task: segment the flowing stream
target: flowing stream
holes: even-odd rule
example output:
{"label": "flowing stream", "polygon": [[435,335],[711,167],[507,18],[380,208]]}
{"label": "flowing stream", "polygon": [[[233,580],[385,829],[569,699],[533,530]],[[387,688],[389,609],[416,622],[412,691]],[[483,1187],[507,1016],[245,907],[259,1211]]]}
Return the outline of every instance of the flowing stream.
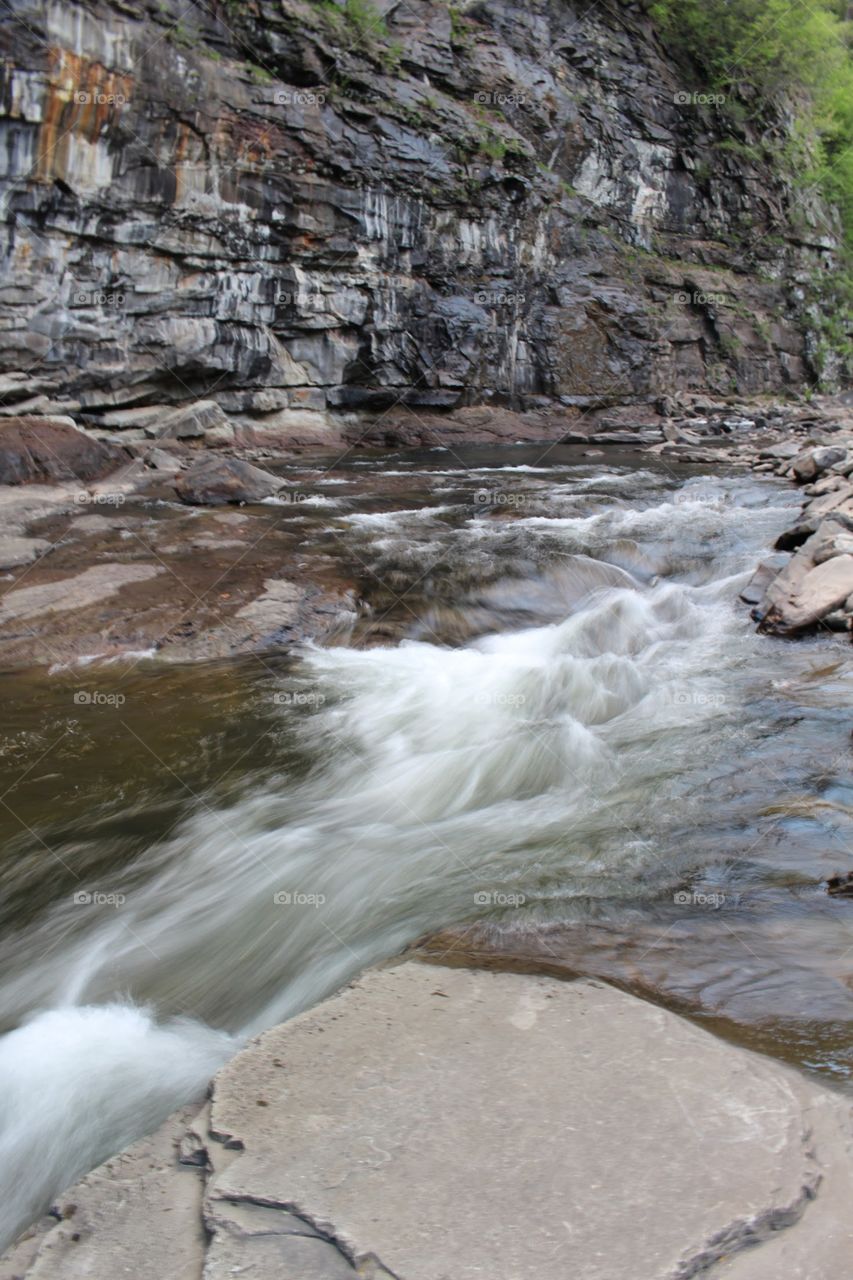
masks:
{"label": "flowing stream", "polygon": [[358,582],[363,608],[330,644],[300,654],[182,668],[140,663],[4,676],[1,995],[7,1033],[0,1041],[0,1236],[8,1240],[66,1184],[192,1098],[246,1037],[318,1001],[369,964],[394,954],[429,930],[473,919],[570,946],[579,966],[632,982],[739,1038],[844,1083],[852,1068],[853,905],[826,898],[819,881],[851,864],[850,645],[841,637],[785,643],[758,636],[737,593],[796,505],[798,496],[775,479],[665,465],[615,452],[592,458],[565,446],[542,452],[520,447],[362,457],[327,474],[309,461],[287,469],[290,480],[322,501],[290,505],[286,515]]}

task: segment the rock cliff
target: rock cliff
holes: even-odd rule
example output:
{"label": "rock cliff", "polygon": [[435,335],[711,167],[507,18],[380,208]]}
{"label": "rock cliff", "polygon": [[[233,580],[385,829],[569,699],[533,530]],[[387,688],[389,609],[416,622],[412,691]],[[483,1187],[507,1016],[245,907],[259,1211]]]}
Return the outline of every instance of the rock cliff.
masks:
{"label": "rock cliff", "polygon": [[832,266],[837,240],[833,218],[811,191],[794,188],[762,160],[761,135],[734,120],[662,46],[641,3],[492,0],[448,6],[435,0],[196,0],[9,1],[1,89],[5,283],[0,294],[0,391],[7,411],[57,409],[112,429],[135,422],[129,408],[207,398],[270,429],[322,421],[329,410],[443,409],[491,403],[523,409],[649,403],[671,391],[760,394],[814,379],[819,339],[815,281]]}

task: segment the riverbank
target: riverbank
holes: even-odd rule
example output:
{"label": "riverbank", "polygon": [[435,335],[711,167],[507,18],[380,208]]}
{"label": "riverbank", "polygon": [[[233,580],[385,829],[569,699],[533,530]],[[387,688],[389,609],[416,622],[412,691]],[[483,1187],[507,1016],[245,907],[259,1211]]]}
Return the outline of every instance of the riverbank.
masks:
{"label": "riverbank", "polygon": [[836,1280],[844,1273],[853,1239],[847,1208],[853,1189],[850,1102],[765,1058],[728,1045],[665,1011],[600,983],[448,968],[409,961],[369,972],[314,1009],[261,1035],[214,1077],[208,1103],[184,1110],[57,1198],[53,1210],[0,1260],[0,1280],[111,1280],[128,1268],[137,1280],[223,1280],[234,1275],[298,1280],[397,1277],[407,1280],[472,1280],[485,1274],[505,1280],[682,1280],[708,1273],[731,1280]]}
{"label": "riverbank", "polygon": [[[284,582],[316,560],[354,590],[355,616],[322,644],[273,647],[205,663],[128,654],[110,662],[60,663],[5,674],[0,993],[7,1018],[0,1046],[0,1089],[17,1121],[0,1131],[0,1232],[7,1240],[65,1187],[195,1096],[245,1039],[307,1010],[420,937],[455,925],[485,940],[477,965],[532,967],[539,976],[600,976],[749,1049],[761,1048],[813,1074],[845,1085],[853,1072],[853,915],[828,882],[848,866],[851,832],[849,684],[853,652],[842,636],[818,628],[794,645],[759,633],[739,597],[763,552],[797,519],[798,492],[739,443],[741,427],[719,426],[702,445],[658,439],[643,450],[619,441],[357,451],[326,471],[307,453],[276,461],[191,445],[164,498],[140,500],[135,514],[152,523],[242,514],[262,531],[286,516],[294,550],[270,568]],[[716,440],[744,461],[685,460],[683,450],[716,457]],[[111,554],[137,544],[117,527]],[[280,492],[303,492],[323,502],[282,502]],[[803,447],[817,428],[800,423]],[[318,470],[331,485],[304,484]],[[239,498],[209,506],[190,499]]]}
{"label": "riverbank", "polygon": [[[663,464],[771,468],[797,479],[790,460],[822,453],[827,460],[811,489],[825,523],[782,575],[780,558],[763,568],[749,599],[758,605],[774,573],[779,576],[761,613],[765,630],[802,630],[830,616],[830,625],[847,628],[844,600],[853,593],[847,540],[827,536],[829,520],[837,533],[853,526],[846,501],[853,492],[853,413],[840,399],[801,404],[722,402],[682,397],[641,413],[635,407],[578,414],[474,408],[439,416],[400,411],[386,417],[281,429],[260,442],[256,432],[235,432],[217,406],[199,405],[157,417],[150,411],[123,411],[122,430],[82,431],[70,417],[7,417],[0,425],[0,499],[5,534],[0,540],[0,667],[65,665],[143,656],[173,661],[193,661],[286,651],[309,640],[346,636],[364,605],[362,564],[346,565],[310,538],[353,477],[341,465],[381,445],[391,464],[401,448],[445,450],[452,463],[457,450],[473,445],[529,443],[536,466],[558,447],[575,446],[578,461],[617,452],[658,457]],[[485,503],[478,489],[471,504],[474,512],[506,520],[522,514],[509,491]],[[804,582],[807,601],[788,599],[806,573],[836,554],[847,557]],[[780,607],[792,615],[774,624]]]}

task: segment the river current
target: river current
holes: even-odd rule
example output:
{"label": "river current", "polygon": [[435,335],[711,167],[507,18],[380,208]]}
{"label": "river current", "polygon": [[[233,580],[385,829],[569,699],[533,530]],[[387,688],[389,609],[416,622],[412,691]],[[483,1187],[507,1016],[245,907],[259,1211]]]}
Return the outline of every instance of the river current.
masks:
{"label": "river current", "polygon": [[849,642],[829,636],[789,643],[758,636],[738,593],[797,505],[797,495],[775,478],[665,464],[647,456],[516,447],[361,456],[330,471],[309,459],[286,469],[298,500],[280,509],[358,585],[360,609],[326,644],[291,654],[180,668],[146,661],[4,675],[0,980],[5,1035],[0,1042],[0,1236],[8,1241],[66,1184],[202,1092],[209,1077],[251,1035],[317,1002],[371,963],[393,955],[428,931],[468,920],[531,937],[584,969],[641,989],[725,1033],[846,1086],[853,1064],[853,905],[827,898],[820,881],[853,865]]}

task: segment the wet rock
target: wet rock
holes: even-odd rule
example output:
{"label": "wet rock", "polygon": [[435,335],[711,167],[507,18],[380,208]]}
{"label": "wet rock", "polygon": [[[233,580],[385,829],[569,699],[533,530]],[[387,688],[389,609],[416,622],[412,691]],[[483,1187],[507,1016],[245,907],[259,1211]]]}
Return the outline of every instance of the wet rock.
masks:
{"label": "wet rock", "polygon": [[52,482],[87,482],[101,478],[128,461],[124,451],[97,440],[77,427],[73,419],[66,417],[32,417],[11,418],[0,422],[0,484],[11,485]]}
{"label": "wet rock", "polygon": [[[221,394],[223,410],[259,415],[288,408],[447,408],[469,402],[550,400],[585,409],[610,404],[617,390],[632,405],[659,401],[661,389],[700,388],[709,413],[726,423],[755,421],[737,395],[730,404],[715,399],[732,380],[757,393],[798,383],[811,372],[813,308],[793,305],[787,282],[813,269],[816,253],[830,272],[836,243],[831,221],[814,192],[792,218],[787,182],[743,148],[720,159],[721,120],[678,107],[672,93],[682,71],[641,6],[591,8],[581,21],[564,5],[469,5],[452,28],[446,4],[425,0],[383,6],[386,30],[356,40],[340,6],[266,0],[229,7],[228,18],[172,0],[141,6],[106,0],[95,24],[85,3],[55,8],[14,0],[6,128],[8,203],[14,231],[11,280],[0,301],[7,394],[26,404],[39,396],[75,398],[95,417]],[[525,104],[480,124],[472,116],[478,95],[505,91]],[[661,408],[677,417],[680,400],[668,393]],[[331,68],[352,94],[328,89]],[[744,142],[757,145],[761,134],[749,123]],[[261,83],[246,60],[248,50],[262,71]],[[714,271],[701,268],[713,242]],[[181,39],[163,36],[180,22]]]}
{"label": "wet rock", "polygon": [[49,613],[74,610],[82,610],[111,596],[125,586],[152,578],[164,571],[160,565],[107,563],[93,566],[76,575],[47,583],[8,590],[0,599],[0,624],[12,621],[17,622]]}
{"label": "wet rock", "polygon": [[815,448],[799,455],[792,462],[792,470],[797,480],[804,483],[813,480],[819,475],[833,465],[845,461],[847,454],[846,448],[832,446]]}
{"label": "wet rock", "polygon": [[770,585],[789,561],[789,557],[781,553],[765,558],[759,565],[749,582],[740,593],[740,599],[751,604],[757,604],[763,600]]}
{"label": "wet rock", "polygon": [[48,551],[51,544],[46,539],[5,535],[0,537],[0,569],[6,569],[24,566],[31,563],[41,555]]}
{"label": "wet rock", "polygon": [[827,893],[831,896],[853,898],[853,872],[838,873],[827,880]]}
{"label": "wet rock", "polygon": [[[312,1280],[511,1276],[519,1280],[632,1280],[697,1275],[722,1266],[730,1280],[776,1276],[838,1280],[853,1240],[844,1207],[852,1196],[850,1104],[770,1059],[737,1048],[666,1011],[601,983],[409,963],[369,972],[332,999],[259,1037],[217,1074],[207,1106],[175,1116],[152,1137],[135,1144],[57,1198],[57,1219],[44,1220],[0,1262],[0,1280],[56,1280],[65,1274],[108,1280],[130,1268],[136,1280],[159,1280],[172,1273],[224,1280],[235,1275]],[[189,1131],[193,1148],[205,1146],[211,1170],[180,1164],[183,1135]]]}
{"label": "wet rock", "polygon": [[271,633],[295,629],[300,615],[300,604],[307,593],[304,587],[284,579],[271,579],[264,582],[264,594],[237,611],[236,617],[245,621],[258,633]]}
{"label": "wet rock", "polygon": [[[853,590],[853,555],[847,554],[840,555],[814,566],[810,558],[799,554],[772,585],[766,599],[768,607],[761,621],[761,630],[775,635],[792,635],[812,627],[828,614],[844,603]],[[803,564],[796,565],[801,555]]]}
{"label": "wet rock", "polygon": [[179,476],[175,484],[176,492],[183,502],[194,505],[216,506],[231,503],[256,503],[275,496],[284,486],[284,482],[272,474],[239,459],[219,457],[205,457],[190,467]]}

